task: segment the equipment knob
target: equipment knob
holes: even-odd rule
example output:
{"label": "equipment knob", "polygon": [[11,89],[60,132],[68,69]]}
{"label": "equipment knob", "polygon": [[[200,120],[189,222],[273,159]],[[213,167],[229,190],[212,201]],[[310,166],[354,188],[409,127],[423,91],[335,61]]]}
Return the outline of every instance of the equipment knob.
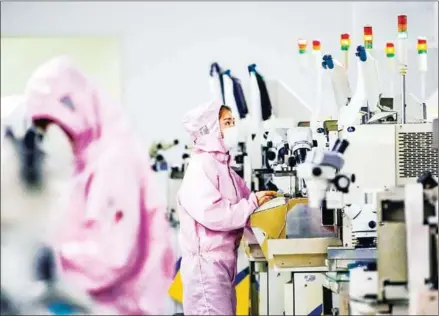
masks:
{"label": "equipment knob", "polygon": [[272,161],[276,159],[276,153],[270,150],[269,149],[266,153],[266,156],[267,160]]}
{"label": "equipment knob", "polygon": [[347,176],[343,175],[339,175],[335,177],[334,182],[335,185],[337,189],[343,193],[348,193],[348,189],[350,184],[350,180]]}
{"label": "equipment knob", "polygon": [[288,166],[292,168],[296,165],[296,162],[295,157],[291,156],[288,158]]}
{"label": "equipment knob", "polygon": [[376,226],[376,222],[374,221],[370,221],[368,224],[369,228],[374,229]]}
{"label": "equipment knob", "polygon": [[322,173],[322,171],[320,167],[314,167],[312,170],[312,174],[317,177],[321,175]]}

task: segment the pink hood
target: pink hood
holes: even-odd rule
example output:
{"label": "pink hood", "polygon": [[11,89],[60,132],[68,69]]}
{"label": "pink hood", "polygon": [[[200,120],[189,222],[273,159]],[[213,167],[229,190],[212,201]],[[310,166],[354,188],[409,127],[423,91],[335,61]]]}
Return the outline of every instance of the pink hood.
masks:
{"label": "pink hood", "polygon": [[222,104],[218,102],[209,102],[198,107],[188,112],[184,118],[183,123],[186,130],[190,135],[194,143],[194,151],[201,151],[213,153],[220,153],[225,154],[229,151],[226,150],[221,136],[219,122],[219,112]]}
{"label": "pink hood", "polygon": [[145,151],[129,128],[120,106],[114,102],[84,75],[66,58],[56,58],[39,67],[29,80],[25,94],[28,110],[33,119],[48,119],[59,125],[71,136],[75,155],[79,164],[69,197],[68,208],[53,237],[53,244],[58,253],[63,274],[72,282],[87,290],[95,299],[97,303],[119,314],[161,314],[171,280],[174,260],[170,246],[169,226],[165,219],[165,205],[161,205],[157,198],[157,187],[152,181],[152,172]]}
{"label": "pink hood", "polygon": [[25,92],[25,97],[28,112],[32,120],[47,119],[57,124],[70,135],[73,141],[73,149],[78,162],[79,172],[84,166],[86,157],[85,152],[89,145],[99,140],[106,140],[121,133],[123,130],[127,131],[127,125],[121,107],[117,105],[95,84],[90,81],[73,63],[68,57],[57,57],[39,67],[33,74],[29,80]]}

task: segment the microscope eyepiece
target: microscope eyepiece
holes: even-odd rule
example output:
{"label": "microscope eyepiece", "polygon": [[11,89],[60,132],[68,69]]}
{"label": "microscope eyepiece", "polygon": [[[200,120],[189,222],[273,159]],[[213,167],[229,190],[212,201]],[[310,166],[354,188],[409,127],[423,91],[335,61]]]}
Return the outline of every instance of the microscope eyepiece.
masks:
{"label": "microscope eyepiece", "polygon": [[344,154],[345,151],[349,145],[349,142],[347,140],[343,139],[344,140],[337,140],[336,143],[335,143],[332,151],[335,151],[341,154]]}
{"label": "microscope eyepiece", "polygon": [[340,139],[336,139],[336,140],[332,149],[332,151],[336,151],[336,149],[339,143],[340,143]]}
{"label": "microscope eyepiece", "polygon": [[278,151],[278,162],[282,164],[285,162],[285,155],[287,155],[288,151],[285,147],[281,147]]}
{"label": "microscope eyepiece", "polygon": [[305,161],[308,150],[307,148],[300,148],[296,150],[295,149],[294,154],[297,164],[304,163]]}

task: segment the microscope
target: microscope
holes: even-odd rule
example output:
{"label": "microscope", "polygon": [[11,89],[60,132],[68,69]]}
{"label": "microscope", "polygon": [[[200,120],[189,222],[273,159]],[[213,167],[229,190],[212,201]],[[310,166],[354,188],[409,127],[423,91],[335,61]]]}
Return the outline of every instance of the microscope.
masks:
{"label": "microscope", "polygon": [[344,160],[343,155],[349,144],[347,140],[337,140],[332,150],[328,151],[320,147],[310,148],[310,130],[300,130],[290,135],[290,140],[292,144],[293,156],[298,163],[296,170],[298,179],[303,183],[302,189],[306,190],[308,201],[308,205],[298,205],[287,215],[287,238],[298,238],[335,237],[342,239],[342,224],[341,209],[344,207],[342,194],[347,192],[354,177],[339,173],[344,164]]}
{"label": "microscope", "polygon": [[315,148],[307,155],[304,163],[299,165],[297,169],[298,176],[304,180],[308,189],[309,206],[313,208],[322,208],[324,223],[335,216],[328,215],[327,210],[334,209],[342,207],[342,199],[334,199],[331,195],[332,192],[348,193],[350,184],[355,181],[354,175],[347,175],[339,173],[344,164],[343,154],[350,144],[346,139],[336,141],[332,150],[326,152],[319,148]]}
{"label": "microscope", "polygon": [[244,178],[244,159],[247,155],[246,144],[245,142],[239,142],[238,145],[236,152],[234,152],[232,160],[232,169],[242,178]]}
{"label": "microscope", "polygon": [[252,173],[256,179],[256,184],[254,189],[259,190],[278,190],[278,186],[274,178],[274,173],[287,175],[288,169],[284,165],[286,151],[285,147],[285,143],[282,136],[275,131],[266,131],[262,136],[262,147],[261,145],[262,164],[261,168],[253,169]]}
{"label": "microscope", "polygon": [[152,168],[155,172],[166,171],[168,170],[168,164],[165,158],[163,147],[164,146],[160,143],[159,142],[156,146],[156,152],[154,158],[153,156],[153,161]]}
{"label": "microscope", "polygon": [[[305,161],[307,153],[310,152],[314,144],[310,127],[294,127],[294,128],[278,130],[267,133],[267,142],[263,152],[263,160],[265,164],[265,188],[271,190],[279,191],[291,197],[306,197],[307,193],[305,182],[297,176],[296,168]],[[257,172],[261,172],[261,170],[254,170]]]}
{"label": "microscope", "polygon": [[[304,163],[306,159],[307,155],[312,149],[314,145],[311,128],[307,127],[294,127],[296,128],[289,129],[287,133],[288,144],[290,149],[290,156],[288,160],[288,165],[291,167],[296,167]],[[303,197],[307,196],[307,188],[304,180],[296,176],[296,181],[297,185],[296,189],[297,193]]]}
{"label": "microscope", "polygon": [[376,192],[364,192],[364,201],[363,205],[347,204],[343,195],[349,193],[350,184],[355,182],[355,174],[343,174],[339,172],[342,168],[344,164],[344,159],[343,154],[349,145],[348,141],[337,139],[331,151],[327,151],[323,148],[317,148],[309,155],[309,159],[298,170],[299,177],[303,178],[308,190],[309,206],[314,207],[321,208],[322,212],[322,226],[338,226],[341,230],[343,225],[342,220],[344,215],[351,223],[351,240],[344,245],[352,244],[355,248],[367,248],[376,247],[376,230],[377,224],[376,213]]}

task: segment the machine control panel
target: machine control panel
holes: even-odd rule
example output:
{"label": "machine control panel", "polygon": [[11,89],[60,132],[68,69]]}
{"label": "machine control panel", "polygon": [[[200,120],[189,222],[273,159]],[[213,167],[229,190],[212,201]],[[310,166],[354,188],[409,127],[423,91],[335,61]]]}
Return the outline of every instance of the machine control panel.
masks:
{"label": "machine control panel", "polygon": [[301,121],[299,122],[298,123],[298,127],[310,127],[310,121]]}
{"label": "machine control panel", "polygon": [[338,130],[338,121],[336,120],[326,120],[323,125],[326,133],[331,132],[337,132]]}

